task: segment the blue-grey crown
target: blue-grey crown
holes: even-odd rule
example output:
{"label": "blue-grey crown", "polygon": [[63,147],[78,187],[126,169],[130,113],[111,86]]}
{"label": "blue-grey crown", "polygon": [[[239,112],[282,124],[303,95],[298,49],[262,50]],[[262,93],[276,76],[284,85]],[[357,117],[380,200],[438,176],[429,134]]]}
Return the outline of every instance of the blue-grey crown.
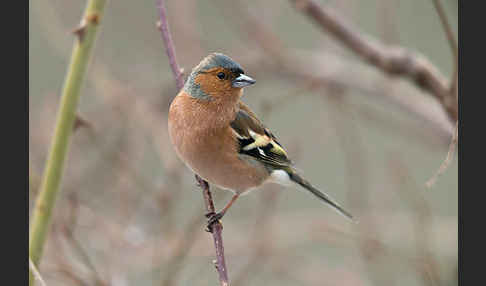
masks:
{"label": "blue-grey crown", "polygon": [[202,99],[210,99],[211,96],[203,92],[199,87],[199,85],[194,83],[195,76],[201,72],[217,67],[221,67],[238,74],[245,74],[241,66],[229,57],[221,53],[212,53],[206,57],[195,67],[193,69],[183,89],[194,97]]}
{"label": "blue-grey crown", "polygon": [[237,63],[229,57],[221,53],[212,53],[205,58],[198,64],[193,71],[194,72],[198,72],[208,70],[212,68],[219,67],[221,67],[236,73],[244,73],[242,67]]}

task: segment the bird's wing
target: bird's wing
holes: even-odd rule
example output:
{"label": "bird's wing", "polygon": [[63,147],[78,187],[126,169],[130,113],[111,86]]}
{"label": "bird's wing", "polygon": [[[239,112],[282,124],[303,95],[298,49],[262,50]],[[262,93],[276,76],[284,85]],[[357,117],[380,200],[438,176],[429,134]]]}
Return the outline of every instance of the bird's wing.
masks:
{"label": "bird's wing", "polygon": [[297,171],[292,167],[292,163],[288,158],[286,153],[282,146],[277,141],[275,136],[271,133],[269,129],[265,127],[251,110],[240,101],[238,111],[235,119],[231,124],[233,132],[239,143],[240,148],[239,150],[240,154],[248,155],[265,165],[273,173],[282,170],[286,172],[290,180],[298,184],[324,202],[330,205],[341,214],[354,221],[353,216],[345,210],[335,201],[326,194],[313,187],[310,183],[297,173]]}
{"label": "bird's wing", "polygon": [[288,158],[286,152],[278,142],[275,136],[271,133],[269,129],[265,127],[252,111],[243,103],[239,101],[239,110],[236,115],[236,118],[231,123],[232,130],[239,143],[239,153],[253,157],[267,166],[273,169],[279,169],[289,167],[292,163]]}

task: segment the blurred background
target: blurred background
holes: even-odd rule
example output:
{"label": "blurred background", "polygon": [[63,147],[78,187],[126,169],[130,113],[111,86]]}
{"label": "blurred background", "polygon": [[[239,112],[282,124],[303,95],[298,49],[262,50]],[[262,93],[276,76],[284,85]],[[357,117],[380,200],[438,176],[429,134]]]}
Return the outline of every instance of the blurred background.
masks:
{"label": "blurred background", "polygon": [[[355,225],[297,188],[268,185],[241,198],[225,216],[223,235],[231,285],[457,285],[458,265],[458,170],[456,157],[431,189],[424,184],[436,171],[446,156],[453,127],[442,108],[433,97],[403,78],[392,78],[366,63],[323,31],[289,1],[169,1],[166,6],[179,63],[187,72],[209,53],[217,51],[227,54],[243,66],[246,73],[257,80],[257,84],[246,89],[244,100],[261,118],[288,150],[290,156],[311,182],[327,192],[358,218],[360,223]],[[72,139],[62,184],[40,269],[47,285],[217,285],[217,274],[212,263],[215,257],[212,236],[205,231],[204,205],[200,189],[196,187],[193,175],[174,154],[167,132],[167,115],[169,104],[177,92],[156,22],[158,17],[155,1],[108,1],[79,105],[79,116]],[[29,0],[29,120],[30,210],[34,202],[54,129],[56,112],[74,38],[71,32],[79,23],[87,1]],[[317,1],[324,7],[332,7],[340,17],[358,27],[359,31],[388,45],[398,45],[422,54],[449,79],[455,65],[446,37],[431,0],[347,0],[343,1]],[[442,0],[448,18],[457,36],[457,1]],[[231,194],[212,187],[217,210],[224,206]]]}

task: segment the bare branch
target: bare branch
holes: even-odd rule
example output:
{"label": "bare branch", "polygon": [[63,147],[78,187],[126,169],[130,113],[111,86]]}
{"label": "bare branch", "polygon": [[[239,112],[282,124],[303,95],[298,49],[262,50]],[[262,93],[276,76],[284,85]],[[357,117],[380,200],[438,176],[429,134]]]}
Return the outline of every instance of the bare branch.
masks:
{"label": "bare branch", "polygon": [[451,26],[448,20],[445,12],[440,0],[433,0],[433,3],[436,10],[439,16],[449,42],[450,47],[455,59],[457,59],[458,52],[458,48],[456,40]]}
{"label": "bare branch", "polygon": [[[217,223],[212,225],[210,229],[213,235],[214,242],[216,253],[217,258],[215,266],[219,274],[219,278],[221,286],[225,286],[229,285],[224,253],[224,248],[222,236],[222,228],[223,228],[221,223]],[[215,213],[215,209],[211,194],[209,185],[206,181],[201,178],[196,174],[195,177],[199,185],[202,189],[206,207],[208,213]]]}
{"label": "bare branch", "polygon": [[[172,41],[168,25],[164,0],[158,0],[158,5],[160,20],[157,25],[161,32],[164,43],[171,68],[175,78],[178,90],[182,88],[184,84],[182,73],[177,63],[174,45]],[[227,270],[225,262],[222,234],[222,226],[220,223],[216,223],[210,228],[213,235],[214,243],[216,251],[216,266],[219,276],[220,285],[225,286],[229,285],[228,280]],[[214,205],[208,183],[201,178],[196,174],[195,176],[198,183],[202,189],[205,203],[208,213],[214,213],[215,211]]]}
{"label": "bare branch", "polygon": [[159,12],[160,20],[157,24],[158,29],[161,31],[161,35],[163,39],[170,66],[176,81],[177,89],[179,90],[184,86],[184,81],[183,77],[182,70],[178,65],[174,46],[170,32],[169,28],[166,14],[166,10],[164,0],[158,0],[158,8]]}
{"label": "bare branch", "polygon": [[426,186],[430,188],[434,185],[439,176],[443,174],[450,164],[451,163],[454,153],[456,144],[457,146],[458,132],[458,122],[456,122],[456,126],[455,131],[451,140],[451,141],[447,155],[445,159],[440,166],[436,173],[426,182]]}
{"label": "bare branch", "polygon": [[360,56],[366,61],[390,75],[406,77],[413,81],[415,85],[434,96],[442,105],[449,117],[450,121],[455,122],[458,118],[458,109],[456,97],[450,92],[448,83],[440,72],[428,61],[424,57],[403,48],[399,47],[386,46],[360,34],[355,28],[338,16],[328,7],[322,7],[311,0],[294,0],[295,7],[304,13],[312,19],[323,29],[332,35],[343,44]]}
{"label": "bare branch", "polygon": [[451,78],[450,91],[454,96],[457,92],[458,76],[458,46],[451,26],[448,20],[442,4],[440,0],[433,0],[434,6],[438,14],[445,32],[453,55],[454,65],[454,70]]}
{"label": "bare branch", "polygon": [[[413,115],[417,120],[430,122],[422,127],[429,128],[448,144],[452,135],[454,122],[450,121],[447,115],[443,116],[435,111],[435,103],[430,101],[418,101],[402,93],[385,92],[374,85],[370,85],[370,79],[354,68],[349,61],[336,54],[325,53],[326,63],[324,67],[319,55],[323,55],[322,51],[304,58],[295,56],[296,53],[302,54],[297,50],[292,50],[285,46],[282,41],[261,19],[261,15],[253,15],[241,1],[235,1],[230,4],[219,1],[217,7],[223,9],[222,14],[237,30],[239,35],[246,35],[244,40],[250,40],[259,46],[265,55],[264,59],[270,61],[262,63],[262,58],[251,58],[246,65],[261,72],[266,68],[272,71],[272,75],[277,76],[282,79],[294,81],[305,86],[314,87],[320,86],[331,91],[336,88],[360,91],[355,93],[373,97],[391,104],[396,105],[402,110]],[[270,104],[275,107],[276,101],[288,102],[289,97],[284,100],[278,99]],[[346,70],[346,76],[341,75]],[[352,69],[352,74],[348,73]]]}

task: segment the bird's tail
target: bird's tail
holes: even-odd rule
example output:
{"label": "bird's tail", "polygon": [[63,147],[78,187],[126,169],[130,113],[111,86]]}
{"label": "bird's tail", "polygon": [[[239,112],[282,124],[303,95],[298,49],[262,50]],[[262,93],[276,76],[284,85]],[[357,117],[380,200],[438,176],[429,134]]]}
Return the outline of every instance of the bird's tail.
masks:
{"label": "bird's tail", "polygon": [[290,180],[291,180],[304,188],[314,195],[322,201],[332,206],[337,212],[346,217],[352,221],[356,223],[357,222],[349,212],[345,210],[336,202],[326,194],[320,191],[313,186],[306,180],[299,175],[295,170],[290,169],[286,170],[289,176]]}

